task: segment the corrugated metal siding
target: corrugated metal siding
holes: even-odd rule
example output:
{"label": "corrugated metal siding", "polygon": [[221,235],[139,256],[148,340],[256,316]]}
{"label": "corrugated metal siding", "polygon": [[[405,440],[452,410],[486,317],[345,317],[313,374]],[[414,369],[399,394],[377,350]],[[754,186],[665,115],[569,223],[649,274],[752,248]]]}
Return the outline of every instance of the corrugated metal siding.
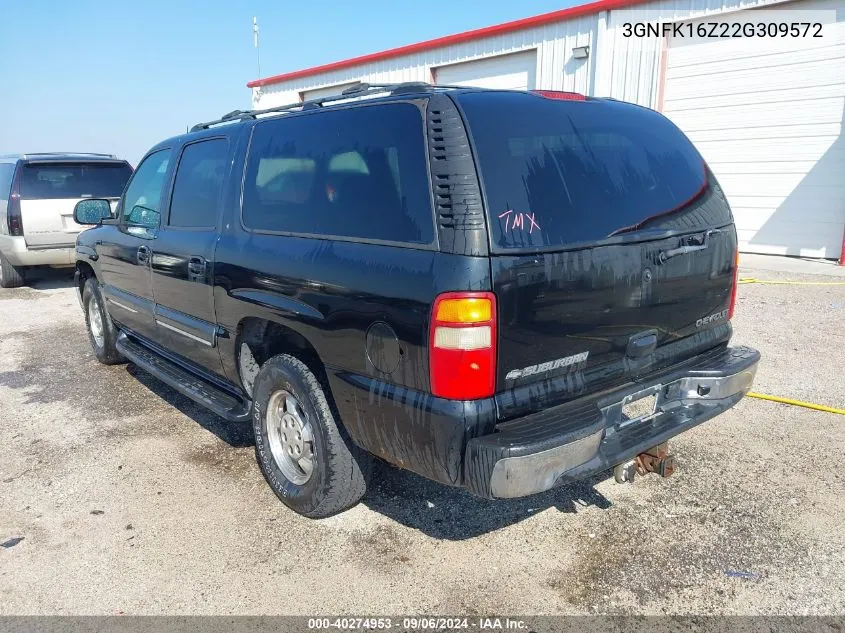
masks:
{"label": "corrugated metal siding", "polygon": [[[667,39],[657,36],[625,38],[623,31],[624,23],[672,23],[787,2],[789,0],[657,0],[645,4],[604,12],[565,21],[274,84],[253,90],[253,104],[260,108],[298,102],[301,92],[363,81],[372,83],[431,82],[436,67],[528,51],[536,51],[535,88],[574,91],[596,96],[608,96],[658,109],[663,89],[667,114],[687,131],[717,169],[730,198],[736,203],[738,227],[744,248],[765,251],[834,256],[842,222],[841,185],[841,120],[843,91],[841,56],[836,50],[803,70],[806,76],[794,77],[789,72],[761,74],[754,67],[756,41],[748,41],[749,51],[721,55],[727,48],[719,46],[719,55],[705,61],[718,73],[735,73],[744,88],[743,103],[736,103],[737,96],[721,89],[718,95],[695,76],[679,83],[678,51],[673,48],[675,68],[663,68],[672,60]],[[815,222],[829,224],[830,242],[810,249],[789,246],[789,233],[797,232],[793,228],[805,209],[813,209]],[[812,100],[805,100],[799,109],[759,101],[776,90],[784,100],[800,97],[804,85],[822,73],[822,86],[814,86]],[[708,99],[709,111],[689,113],[678,107],[678,90],[686,85],[688,100]],[[779,206],[797,186],[796,177],[812,195],[803,196],[792,217]],[[746,153],[741,173],[733,174],[722,163],[731,162],[720,154]],[[588,60],[574,60],[571,50],[577,46],[590,46]],[[761,243],[760,227],[767,223],[772,226],[772,235]],[[795,63],[820,51],[792,52]],[[819,1],[794,0],[795,8],[818,5]],[[784,221],[777,228],[770,222],[776,208]],[[784,125],[800,143],[781,139]],[[842,0],[820,0],[826,6],[836,6],[840,13]],[[772,156],[780,157],[784,163],[772,168]],[[674,84],[662,86],[667,71]],[[749,129],[761,117],[766,119],[767,126],[756,125]],[[746,191],[754,180],[754,191]]]}
{"label": "corrugated metal siding", "polygon": [[[730,11],[779,3],[785,0],[658,0],[649,3],[506,34],[481,39],[368,64],[360,65],[253,89],[253,107],[270,107],[297,102],[301,92],[356,81],[391,83],[415,81],[432,82],[432,69],[440,66],[535,49],[537,53],[536,88],[573,91],[598,96],[607,96],[656,108],[658,100],[663,39],[658,37],[626,38],[623,34],[624,23],[674,22]],[[587,60],[574,60],[571,50],[577,46],[590,46],[591,52]]]}
{"label": "corrugated metal siding", "polygon": [[660,0],[655,2],[609,12],[606,28],[602,34],[598,56],[605,58],[599,60],[598,66],[601,70],[597,80],[594,96],[607,96],[657,109],[658,105],[663,37],[625,37],[623,33],[625,23],[676,22],[736,10],[774,4],[783,0]]}
{"label": "corrugated metal siding", "polygon": [[[692,139],[718,178],[732,206],[741,250],[751,252],[834,258],[839,256],[845,219],[845,151],[841,128],[845,113],[845,13],[843,0],[806,0],[787,19],[798,22],[823,22],[824,29],[822,38],[673,38],[669,49],[663,112]],[[774,23],[786,21],[782,12],[759,10],[734,14],[729,21],[740,23]]]}
{"label": "corrugated metal siding", "polygon": [[442,65],[528,50],[537,49],[537,87],[552,90],[565,90],[586,93],[591,92],[593,54],[586,60],[575,60],[572,56],[572,49],[577,46],[594,46],[598,16],[593,15],[550,25],[482,39],[374,63],[357,66],[253,89],[253,106],[262,108],[278,106],[299,101],[300,92],[355,81],[365,81],[371,83],[393,83],[432,80],[432,69]]}

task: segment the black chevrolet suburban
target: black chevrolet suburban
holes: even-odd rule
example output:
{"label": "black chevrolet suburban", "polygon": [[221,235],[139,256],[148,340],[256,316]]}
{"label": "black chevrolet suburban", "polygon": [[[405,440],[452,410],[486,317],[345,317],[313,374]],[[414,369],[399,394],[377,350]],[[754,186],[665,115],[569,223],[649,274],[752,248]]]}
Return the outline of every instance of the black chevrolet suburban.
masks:
{"label": "black chevrolet suburban", "polygon": [[753,348],[729,346],[737,280],[737,239],[729,204],[708,166],[686,137],[663,115],[631,104],[559,92],[522,92],[407,84],[359,85],[341,95],[262,111],[237,111],[154,146],[140,163],[112,214],[107,200],[82,200],[75,210],[77,222],[95,226],[79,235],[75,252],[78,287],[94,354],[104,364],[130,361],[230,421],[252,422],[258,463],[269,484],[284,503],[307,517],[324,517],[348,508],[364,495],[373,455],[436,481],[492,499],[526,496],[616,467],[617,480],[629,479],[636,472],[672,472],[666,440],[733,407],[750,388],[760,356]]}

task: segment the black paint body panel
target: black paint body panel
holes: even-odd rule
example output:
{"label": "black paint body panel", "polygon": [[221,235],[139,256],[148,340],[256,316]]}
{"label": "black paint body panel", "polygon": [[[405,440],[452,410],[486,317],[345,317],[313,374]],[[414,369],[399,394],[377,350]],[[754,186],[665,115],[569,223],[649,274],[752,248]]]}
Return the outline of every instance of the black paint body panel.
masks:
{"label": "black paint body panel", "polygon": [[[320,359],[341,420],[355,443],[383,459],[445,484],[464,485],[464,457],[468,441],[494,432],[498,423],[543,410],[596,391],[622,385],[726,343],[732,330],[725,320],[697,328],[696,320],[727,309],[734,272],[735,232],[732,224],[722,226],[705,251],[657,263],[661,253],[703,229],[698,224],[652,239],[591,246],[553,252],[490,254],[483,204],[483,190],[473,166],[472,143],[451,97],[430,94],[414,97],[424,119],[437,234],[436,245],[423,247],[265,233],[247,230],[241,223],[242,180],[253,120],[179,136],[152,149],[171,147],[175,156],[186,143],[209,137],[228,137],[231,162],[215,228],[205,231],[158,230],[141,238],[112,223],[82,232],[77,241],[77,260],[92,268],[108,297],[137,309],[135,313],[108,308],[118,325],[138,343],[167,352],[170,361],[249,400],[239,372],[240,336],[249,320],[266,320],[301,335]],[[477,401],[451,401],[431,396],[427,349],[431,306],[437,294],[448,291],[492,291],[497,295],[499,325],[497,395]],[[514,380],[507,378],[508,372],[589,351],[586,362]],[[152,251],[149,266],[138,265],[135,252],[142,243]],[[202,272],[190,262],[205,261]],[[169,200],[172,175],[164,199]]]}

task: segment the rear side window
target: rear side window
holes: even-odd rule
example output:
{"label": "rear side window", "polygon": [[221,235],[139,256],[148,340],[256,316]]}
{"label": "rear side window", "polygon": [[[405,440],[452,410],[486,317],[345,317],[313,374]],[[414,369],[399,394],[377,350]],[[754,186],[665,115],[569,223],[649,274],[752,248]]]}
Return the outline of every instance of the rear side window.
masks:
{"label": "rear side window", "polygon": [[260,122],[253,131],[243,195],[243,223],[249,229],[321,236],[369,239],[429,245],[435,237],[421,113],[414,105],[400,103],[352,108]]}
{"label": "rear side window", "polygon": [[[516,93],[469,93],[459,96],[473,138],[485,191],[493,246],[500,249],[568,246],[593,242],[624,233],[653,228],[697,228],[696,223],[723,224],[732,221],[727,204],[709,205],[706,214],[690,203],[704,191],[707,181],[704,161],[686,137],[669,121],[653,111],[612,102],[569,102]],[[698,213],[693,221],[678,222],[680,215]]]}
{"label": "rear side window", "polygon": [[7,201],[11,192],[11,184],[15,169],[15,163],[0,163],[0,202]]}
{"label": "rear side window", "polygon": [[170,208],[169,225],[175,227],[210,228],[216,225],[218,205],[225,177],[225,172],[228,155],[228,142],[224,139],[214,139],[191,144],[185,147],[177,167]]}
{"label": "rear side window", "polygon": [[21,175],[20,186],[21,199],[69,199],[86,197],[101,198],[116,198],[120,196],[133,170],[125,163],[74,163],[30,163],[24,165]]}

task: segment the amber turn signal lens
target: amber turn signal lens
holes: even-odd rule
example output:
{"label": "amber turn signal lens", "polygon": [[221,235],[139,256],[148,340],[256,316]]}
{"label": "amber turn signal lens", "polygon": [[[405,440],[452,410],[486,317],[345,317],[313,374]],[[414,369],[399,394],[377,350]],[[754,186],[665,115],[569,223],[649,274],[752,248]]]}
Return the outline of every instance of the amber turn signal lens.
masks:
{"label": "amber turn signal lens", "polygon": [[478,323],[491,321],[492,315],[492,303],[490,299],[486,298],[455,298],[453,299],[442,299],[438,304],[435,316],[435,320],[439,322],[452,323]]}

